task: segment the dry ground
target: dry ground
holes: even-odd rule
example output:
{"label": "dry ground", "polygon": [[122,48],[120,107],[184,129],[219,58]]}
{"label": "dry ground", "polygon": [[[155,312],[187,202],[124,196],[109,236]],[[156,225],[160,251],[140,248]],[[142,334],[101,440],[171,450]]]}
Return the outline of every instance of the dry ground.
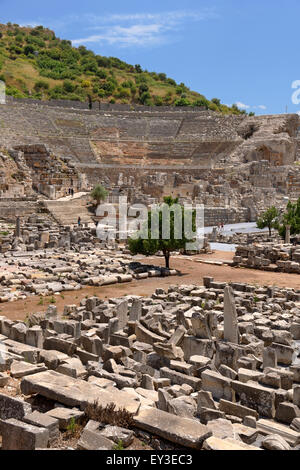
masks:
{"label": "dry ground", "polygon": [[[131,294],[145,296],[151,295],[157,287],[167,289],[169,285],[180,284],[194,284],[203,285],[203,276],[212,276],[216,281],[225,282],[243,282],[259,286],[272,285],[280,287],[300,288],[300,276],[297,274],[290,274],[260,271],[256,270],[203,264],[196,261],[200,259],[215,260],[231,260],[234,253],[224,252],[215,252],[214,254],[206,255],[198,255],[191,257],[175,257],[171,258],[171,267],[181,271],[181,276],[174,276],[163,278],[152,278],[136,281],[129,283],[98,287],[87,287],[75,292],[65,292],[61,295],[55,296],[57,306],[59,313],[63,312],[64,305],[77,304],[77,306],[84,297],[96,295],[102,299],[121,296]],[[41,305],[39,296],[32,296],[26,300],[22,300],[0,304],[0,315],[4,315],[13,320],[24,320],[28,314],[45,311],[50,302],[50,297],[45,297]],[[164,258],[154,257],[152,258],[143,258],[143,262],[156,265],[164,266]]]}

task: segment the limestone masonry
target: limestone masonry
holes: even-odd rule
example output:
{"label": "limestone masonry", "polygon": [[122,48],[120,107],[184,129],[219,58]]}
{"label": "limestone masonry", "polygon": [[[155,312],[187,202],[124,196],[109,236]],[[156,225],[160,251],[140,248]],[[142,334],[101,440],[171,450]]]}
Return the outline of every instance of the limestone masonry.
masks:
{"label": "limestone masonry", "polygon": [[[128,196],[129,201],[149,203],[161,200],[166,195],[180,196],[181,201],[192,201],[205,204],[207,211],[206,225],[214,224],[218,221],[232,223],[242,220],[247,221],[255,219],[258,212],[275,201],[280,208],[286,205],[285,197],[296,198],[300,195],[299,139],[298,135],[299,119],[297,115],[252,116],[224,116],[211,111],[170,108],[132,107],[119,105],[96,105],[91,109],[84,109],[86,104],[54,102],[36,102],[29,100],[18,100],[8,97],[5,105],[0,105],[0,118],[1,122],[0,145],[3,156],[9,156],[2,164],[3,186],[0,202],[0,218],[3,211],[7,214],[7,203],[10,198],[40,194],[49,199],[56,200],[65,195],[69,185],[78,191],[102,182],[116,198],[121,194]],[[16,165],[13,184],[19,184],[18,190],[10,185],[7,176],[10,166]],[[33,205],[32,214],[37,209]]]}
{"label": "limestone masonry", "polygon": [[[298,279],[300,272],[299,236],[287,226],[284,244],[277,231],[245,233],[225,231],[221,224],[255,221],[262,210],[274,205],[280,210],[300,196],[299,115],[286,115],[251,117],[219,114],[198,109],[156,108],[105,105],[65,102],[38,102],[8,98],[7,103],[0,106],[0,425],[1,450],[63,449],[68,450],[206,450],[300,450],[300,294]],[[94,184],[103,184],[108,192],[107,201],[117,207],[120,196],[127,196],[129,203],[143,203],[148,207],[169,195],[179,198],[179,203],[205,204],[205,226],[216,226],[204,239],[204,247],[196,252],[181,249],[173,253],[175,270],[147,263],[142,255],[132,256],[122,237],[100,240],[98,231],[121,233],[95,215],[96,205],[90,194]],[[214,242],[237,244],[236,253],[223,253],[221,261],[212,250]],[[242,268],[269,270],[267,284],[279,280],[283,287],[265,286],[261,273]],[[205,265],[200,279],[197,263],[215,264],[216,269],[210,272]],[[150,261],[159,264],[164,253],[158,251]],[[225,282],[218,282],[219,271]],[[250,273],[256,276],[250,283]]]}
{"label": "limestone masonry", "polygon": [[[206,277],[203,286],[173,285],[166,292],[159,288],[149,297],[128,296],[103,300],[93,296],[82,300],[80,306],[66,304],[63,318],[58,317],[56,306],[49,306],[46,314],[31,315],[26,323],[11,321],[4,316],[0,317],[1,361],[0,386],[0,433],[2,437],[2,450],[30,450],[45,448],[68,448],[61,434],[77,426],[80,432],[73,433],[72,448],[90,450],[113,449],[121,440],[123,448],[130,447],[134,438],[155,449],[258,450],[281,450],[300,449],[300,372],[299,357],[300,321],[300,291],[291,289],[261,288],[240,283],[220,283]],[[39,410],[37,397],[41,398],[45,408]],[[14,397],[9,394],[11,389],[15,390]],[[109,415],[103,412],[110,408]]]}

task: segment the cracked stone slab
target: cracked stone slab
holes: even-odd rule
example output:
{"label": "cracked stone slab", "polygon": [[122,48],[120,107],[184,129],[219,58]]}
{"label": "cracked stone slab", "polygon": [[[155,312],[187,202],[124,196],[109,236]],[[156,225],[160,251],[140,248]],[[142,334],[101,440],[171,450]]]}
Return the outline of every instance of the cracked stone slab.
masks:
{"label": "cracked stone slab", "polygon": [[82,410],[90,403],[97,401],[104,407],[109,404],[114,403],[118,409],[123,408],[135,415],[138,411],[141,403],[125,392],[118,390],[110,389],[109,392],[80,379],[76,379],[59,373],[54,371],[47,371],[22,378],[21,390],[24,395],[38,394],[68,406],[74,407],[79,406]]}

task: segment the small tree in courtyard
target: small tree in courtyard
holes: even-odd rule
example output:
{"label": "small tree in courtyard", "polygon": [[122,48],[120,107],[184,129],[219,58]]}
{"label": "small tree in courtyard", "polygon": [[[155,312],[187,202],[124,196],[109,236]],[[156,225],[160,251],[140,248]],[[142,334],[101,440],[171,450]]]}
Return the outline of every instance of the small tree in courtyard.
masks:
{"label": "small tree in courtyard", "polygon": [[300,233],[300,197],[296,203],[289,202],[287,206],[286,212],[284,214],[282,218],[282,225],[279,226],[279,232],[280,236],[285,237],[286,231],[286,226],[290,224],[290,231],[291,235],[296,235]]}
{"label": "small tree in courtyard", "polygon": [[97,202],[97,206],[103,201],[107,198],[108,193],[104,187],[101,185],[99,184],[95,186],[91,192],[91,198]]}
{"label": "small tree in courtyard", "polygon": [[[165,268],[170,269],[170,257],[172,252],[186,248],[186,244],[194,242],[196,237],[192,238],[196,231],[196,211],[190,211],[190,214],[185,213],[184,207],[178,204],[178,198],[174,199],[170,196],[164,198],[164,207],[159,207],[148,212],[148,218],[141,231],[142,235],[138,233],[138,237],[128,239],[129,249],[133,255],[140,254],[147,256],[155,255],[157,252],[162,251],[165,258]],[[192,237],[190,239],[187,235],[184,225],[185,216],[190,216],[191,224],[191,233],[187,234]],[[166,211],[169,214],[165,220]],[[181,218],[181,222],[177,223]],[[151,222],[156,219],[156,222]]]}
{"label": "small tree in courtyard", "polygon": [[257,221],[257,226],[259,229],[263,229],[267,227],[269,230],[269,234],[271,237],[272,232],[272,228],[278,228],[278,221],[279,213],[276,207],[272,206],[259,217]]}

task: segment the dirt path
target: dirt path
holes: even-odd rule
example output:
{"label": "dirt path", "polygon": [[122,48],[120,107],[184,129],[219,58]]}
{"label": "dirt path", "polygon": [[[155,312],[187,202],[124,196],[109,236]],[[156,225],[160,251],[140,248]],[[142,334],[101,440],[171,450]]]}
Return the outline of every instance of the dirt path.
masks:
{"label": "dirt path", "polygon": [[[197,262],[198,259],[217,260],[228,260],[232,259],[233,253],[225,252],[216,252],[212,255],[199,255],[192,257],[173,257],[171,260],[171,267],[181,271],[181,276],[175,276],[163,278],[152,278],[136,281],[129,283],[98,287],[87,287],[75,292],[65,292],[61,295],[54,296],[59,313],[63,312],[64,305],[79,304],[81,300],[87,296],[91,296],[96,295],[102,299],[121,296],[131,294],[145,296],[151,295],[157,287],[167,289],[169,285],[180,284],[194,284],[203,285],[203,276],[212,276],[216,281],[225,282],[243,282],[262,286],[267,285],[275,285],[279,287],[288,287],[300,289],[300,275],[296,274],[290,274],[267,272],[257,270],[234,268],[227,266],[219,266],[204,264]],[[0,315],[4,315],[13,320],[22,320],[26,318],[27,314],[45,311],[50,301],[50,297],[43,298],[43,304],[41,305],[39,296],[33,296],[25,300],[18,301],[0,304]],[[154,258],[143,259],[144,262],[157,265],[164,265],[164,260],[158,257]]]}

